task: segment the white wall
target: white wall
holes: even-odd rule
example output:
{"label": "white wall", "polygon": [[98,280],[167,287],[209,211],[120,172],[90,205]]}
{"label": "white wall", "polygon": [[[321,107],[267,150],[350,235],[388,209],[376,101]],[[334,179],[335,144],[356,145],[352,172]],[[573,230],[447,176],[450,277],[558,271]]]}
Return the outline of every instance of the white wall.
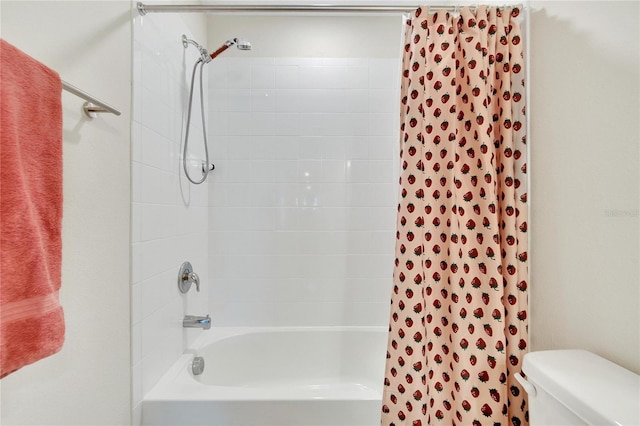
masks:
{"label": "white wall", "polygon": [[640,51],[640,3],[604,1],[541,2],[532,2],[531,27],[531,113],[532,120],[531,263],[531,325],[532,349],[586,348],[640,374],[639,183]]}
{"label": "white wall", "polygon": [[[134,23],[134,101],[132,135],[132,293],[133,307],[132,330],[132,355],[134,424],[139,424],[141,417],[141,399],[202,331],[182,328],[182,319],[186,314],[207,315],[208,287],[207,227],[208,183],[197,186],[188,183],[182,171],[182,136],[184,132],[184,115],[192,67],[198,57],[197,50],[192,46],[185,50],[181,41],[182,34],[203,42],[207,39],[204,15],[174,15],[156,14],[140,17],[136,11]],[[177,284],[178,271],[183,261],[190,261],[203,284],[199,294],[194,285],[186,296],[179,292]],[[194,103],[189,150],[191,158],[203,158],[199,101]],[[194,167],[191,174],[196,178],[201,178]]]}
{"label": "white wall", "polygon": [[[397,145],[401,21],[399,17],[373,18],[373,22],[351,17],[246,17],[238,15],[209,18],[209,40],[213,50],[226,39],[240,36],[253,42],[252,52],[228,51],[210,64],[210,140],[218,165],[210,185],[210,303],[215,325],[230,326],[387,325],[394,253],[395,213],[397,202]],[[376,27],[376,37],[366,37],[371,32],[367,23]]]}
{"label": "white wall", "polygon": [[92,121],[85,120],[79,111],[84,100],[63,92],[64,205],[61,303],[64,309],[66,325],[66,341],[61,352],[18,371],[2,380],[0,423],[4,425],[122,425],[130,423],[130,289],[129,285],[130,147],[131,14],[129,1],[64,2],[1,1],[3,38],[60,73],[63,79],[122,110],[122,116],[102,115]]}
{"label": "white wall", "polygon": [[212,50],[220,46],[227,40],[237,37],[246,39],[252,42],[253,47],[252,51],[240,51],[234,48],[225,52],[224,57],[240,57],[244,58],[267,57],[340,58],[400,58],[401,39],[404,29],[403,21],[400,15],[357,15],[341,13],[322,13],[317,12],[310,14],[285,14],[273,13],[240,15],[239,13],[218,15],[212,14],[208,17],[209,39],[209,46]]}

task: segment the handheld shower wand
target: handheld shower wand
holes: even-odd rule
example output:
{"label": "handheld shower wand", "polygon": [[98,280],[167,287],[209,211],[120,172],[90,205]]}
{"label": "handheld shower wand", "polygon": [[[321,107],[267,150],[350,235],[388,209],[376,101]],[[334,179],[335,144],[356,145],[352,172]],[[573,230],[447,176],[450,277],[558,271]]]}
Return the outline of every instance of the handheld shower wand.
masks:
{"label": "handheld shower wand", "polygon": [[215,58],[220,54],[235,44],[239,50],[251,50],[252,47],[250,42],[236,38],[232,40],[228,40],[219,48],[213,52],[209,55],[211,60]]}
{"label": "handheld shower wand", "polygon": [[[227,41],[219,48],[210,54],[205,48],[193,40],[187,38],[186,35],[182,35],[182,43],[185,50],[190,43],[200,51],[200,57],[196,62],[193,69],[188,104],[184,146],[182,159],[184,172],[188,180],[194,184],[200,184],[204,182],[208,176],[209,172],[214,169],[214,165],[209,162],[208,148],[205,122],[205,118],[203,94],[202,67],[206,64],[210,62],[220,54],[235,44],[239,50],[251,50],[251,44],[247,41],[236,38]],[[200,68],[200,91],[203,139],[205,155],[205,161],[202,165],[202,170],[203,176],[201,180],[197,181],[191,178],[188,171],[187,164],[187,159],[189,132],[191,117],[191,112],[195,75],[199,64]]]}

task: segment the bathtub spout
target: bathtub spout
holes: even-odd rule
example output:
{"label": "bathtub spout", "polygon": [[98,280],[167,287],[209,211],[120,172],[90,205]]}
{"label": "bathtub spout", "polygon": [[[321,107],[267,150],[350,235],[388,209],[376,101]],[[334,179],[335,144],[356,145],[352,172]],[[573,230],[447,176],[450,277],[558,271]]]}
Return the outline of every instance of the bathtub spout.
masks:
{"label": "bathtub spout", "polygon": [[211,328],[211,319],[209,315],[205,317],[199,316],[186,315],[183,320],[183,327],[188,328],[201,328],[207,330]]}

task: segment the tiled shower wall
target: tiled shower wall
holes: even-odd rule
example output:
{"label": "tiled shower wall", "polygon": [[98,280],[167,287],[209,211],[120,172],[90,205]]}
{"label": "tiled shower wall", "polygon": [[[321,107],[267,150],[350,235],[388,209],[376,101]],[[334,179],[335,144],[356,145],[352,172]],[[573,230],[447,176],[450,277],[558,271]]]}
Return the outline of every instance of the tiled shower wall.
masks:
{"label": "tiled shower wall", "polygon": [[[181,322],[185,314],[203,315],[209,312],[208,306],[207,286],[203,286],[201,293],[196,293],[195,287],[185,296],[178,291],[177,280],[179,268],[183,261],[190,260],[203,282],[208,282],[208,240],[208,191],[207,184],[197,186],[188,184],[181,169],[181,138],[184,131],[184,115],[191,69],[197,58],[195,48],[184,49],[180,40],[182,34],[203,40],[207,38],[204,20],[199,26],[197,20],[185,21],[180,16],[158,15],[136,18],[134,24],[134,97],[132,137],[132,361],[134,424],[139,424],[141,398],[157,383],[161,375],[182,355],[184,348],[202,331],[183,328]],[[192,128],[191,152],[193,157],[203,157],[197,130],[200,123],[197,119]],[[193,108],[196,117],[201,113],[197,103]]]}
{"label": "tiled shower wall", "polygon": [[[179,39],[183,33],[207,45],[207,26],[202,17],[155,14],[134,21],[134,55],[132,267],[132,348],[134,424],[139,424],[141,399],[201,331],[183,329],[180,322],[185,314],[211,314],[215,325],[384,325],[387,321],[392,266],[397,185],[397,121],[399,69],[398,59],[350,58],[276,58],[234,57],[229,51],[205,67],[205,90],[210,153],[216,168],[208,182],[200,186],[188,185],[180,164],[189,81],[196,57],[194,48],[184,49]],[[177,270],[183,261],[190,260],[202,279],[202,292],[181,295],[177,289]],[[189,158],[203,159],[199,103],[194,103]]]}
{"label": "tiled shower wall", "polygon": [[399,58],[261,58],[219,57],[209,65],[209,135],[216,168],[209,185],[209,227],[210,307],[215,325],[281,326],[336,325],[386,325],[392,277],[398,173]]}

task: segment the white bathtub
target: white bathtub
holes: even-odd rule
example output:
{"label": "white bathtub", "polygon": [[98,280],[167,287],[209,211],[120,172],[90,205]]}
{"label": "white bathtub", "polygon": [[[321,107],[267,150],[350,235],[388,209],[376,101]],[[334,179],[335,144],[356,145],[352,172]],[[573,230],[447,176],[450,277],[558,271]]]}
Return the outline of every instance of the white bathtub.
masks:
{"label": "white bathtub", "polygon": [[[204,332],[191,349],[167,372],[156,386],[143,398],[142,421],[144,425],[279,426],[308,426],[312,425],[343,426],[371,426],[379,424],[387,338],[386,327],[281,327],[277,328],[218,328]],[[192,376],[191,362],[194,356],[204,356],[206,368],[201,376]]]}

